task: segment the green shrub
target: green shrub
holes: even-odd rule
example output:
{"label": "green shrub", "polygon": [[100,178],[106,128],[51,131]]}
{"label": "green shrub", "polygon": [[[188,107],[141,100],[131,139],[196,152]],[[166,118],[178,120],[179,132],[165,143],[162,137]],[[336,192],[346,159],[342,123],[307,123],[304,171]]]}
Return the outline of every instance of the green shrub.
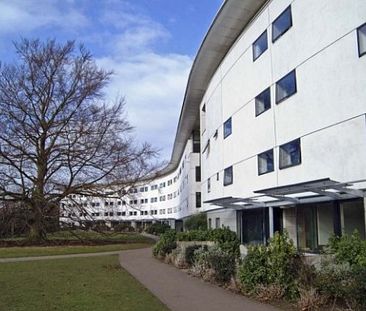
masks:
{"label": "green shrub", "polygon": [[188,218],[184,223],[185,230],[189,231],[194,230],[206,230],[207,228],[207,217],[205,213],[198,213],[200,214],[196,214],[189,217]]}
{"label": "green shrub", "polygon": [[198,230],[192,230],[190,231],[177,233],[177,240],[180,241],[210,241],[210,231]]}
{"label": "green shrub", "polygon": [[214,278],[216,282],[223,283],[227,283],[235,273],[236,266],[235,259],[231,254],[219,247],[213,247],[208,250],[207,258],[209,266],[213,269],[214,273]]}
{"label": "green shrub", "polygon": [[155,223],[146,228],[146,230],[145,231],[150,234],[159,235],[163,234],[164,233],[169,230],[170,230],[170,226],[168,224],[160,223],[156,222],[158,223]]}
{"label": "green shrub", "polygon": [[185,232],[181,232],[177,234],[177,241],[211,241],[216,242],[221,249],[231,254],[237,259],[240,255],[240,249],[239,251],[240,242],[235,232],[234,232],[227,228],[217,228],[217,229],[202,231],[204,230],[193,230]]}
{"label": "green shrub", "polygon": [[232,255],[227,252],[216,246],[207,249],[201,248],[194,251],[194,266],[199,275],[203,277],[204,279],[209,280],[213,279],[215,281],[219,283],[226,283],[230,281],[231,277],[235,274],[236,264],[235,259]]}
{"label": "green shrub", "polygon": [[195,245],[190,246],[186,247],[185,252],[185,262],[190,266],[194,263],[195,257],[195,252],[199,249],[207,250],[207,246]]}
{"label": "green shrub", "polygon": [[352,266],[362,266],[366,267],[366,240],[362,240],[356,229],[352,235],[345,234],[341,237],[334,237],[330,238],[329,243],[329,247],[327,251],[331,254],[334,254],[335,258],[338,263],[348,263]]}
{"label": "green shrub", "polygon": [[177,247],[176,240],[176,234],[175,230],[169,230],[160,236],[160,240],[154,245],[153,250],[153,255],[155,256],[159,256],[164,257],[168,254],[172,252],[172,250],[176,248]]}
{"label": "green shrub", "polygon": [[209,231],[209,237],[210,241],[212,241],[217,242],[219,247],[224,251],[230,254],[236,258],[240,257],[240,242],[238,238],[236,233],[230,230],[230,229],[226,227],[224,228],[220,228],[214,229]]}
{"label": "green shrub", "polygon": [[316,286],[319,292],[329,297],[335,301],[342,302],[356,310],[366,310],[366,241],[362,240],[356,230],[351,236],[346,234],[341,237],[332,237],[329,242],[329,246],[327,250],[328,256],[322,261],[321,268],[317,275],[316,282]]}
{"label": "green shrub", "polygon": [[131,226],[127,224],[122,223],[115,225],[113,228],[114,231],[117,232],[134,232],[135,230],[136,229]]}
{"label": "green shrub", "polygon": [[289,238],[287,233],[282,234],[276,233],[272,239],[270,239],[268,246],[261,245],[249,246],[248,253],[239,269],[239,278],[242,285],[247,292],[253,293],[257,290],[258,286],[269,285],[276,285],[284,290],[286,297],[293,298],[297,293],[297,286],[296,282],[297,276],[301,262],[298,258],[297,253],[292,241]]}

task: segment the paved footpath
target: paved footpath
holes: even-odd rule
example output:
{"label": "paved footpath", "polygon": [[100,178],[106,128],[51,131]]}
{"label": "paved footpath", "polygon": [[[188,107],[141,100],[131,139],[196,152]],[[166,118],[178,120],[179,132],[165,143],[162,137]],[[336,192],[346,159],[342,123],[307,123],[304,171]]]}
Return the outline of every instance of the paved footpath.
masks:
{"label": "paved footpath", "polygon": [[58,259],[69,258],[88,257],[105,256],[112,255],[116,255],[120,253],[122,251],[109,251],[111,252],[107,252],[87,253],[75,254],[55,255],[45,256],[25,257],[5,258],[0,258],[0,263],[18,262],[35,261],[43,260]]}
{"label": "paved footpath", "polygon": [[258,303],[247,298],[224,289],[191,276],[184,272],[170,265],[161,262],[153,257],[151,248],[144,248],[146,249],[127,250],[120,253],[119,257],[121,266],[131,274],[156,296],[172,311],[220,311],[224,310],[229,311],[277,311],[280,309],[267,305]]}

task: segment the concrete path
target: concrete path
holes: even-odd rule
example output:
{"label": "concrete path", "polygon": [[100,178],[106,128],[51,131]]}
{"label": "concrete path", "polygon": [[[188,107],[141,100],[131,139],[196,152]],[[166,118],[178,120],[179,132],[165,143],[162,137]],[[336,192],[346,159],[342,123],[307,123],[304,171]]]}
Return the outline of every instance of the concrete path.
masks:
{"label": "concrete path", "polygon": [[86,257],[105,256],[112,255],[116,255],[120,253],[122,251],[112,251],[108,252],[88,253],[74,254],[58,255],[46,256],[26,257],[5,258],[0,258],[0,263],[18,262],[35,261],[45,260],[56,259],[71,258]]}
{"label": "concrete path", "polygon": [[190,276],[186,273],[170,265],[162,263],[153,257],[151,248],[134,250],[128,250],[121,252],[119,256],[121,265],[125,269],[131,274],[173,311],[220,311],[224,310],[231,311],[275,311],[280,309],[271,306],[258,303],[247,298],[206,282],[194,277]]}

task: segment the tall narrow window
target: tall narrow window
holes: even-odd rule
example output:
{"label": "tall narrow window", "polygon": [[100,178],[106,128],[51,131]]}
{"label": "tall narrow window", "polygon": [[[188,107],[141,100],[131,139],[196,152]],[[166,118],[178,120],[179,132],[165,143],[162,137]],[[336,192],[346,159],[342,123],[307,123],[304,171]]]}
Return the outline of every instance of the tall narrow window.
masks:
{"label": "tall narrow window", "polygon": [[200,166],[196,166],[195,169],[195,180],[196,182],[200,182],[201,180],[201,168]]}
{"label": "tall narrow window", "polygon": [[201,192],[196,192],[196,208],[200,208],[201,206]]}
{"label": "tall narrow window", "polygon": [[273,149],[272,149],[258,155],[258,174],[260,175],[268,173],[273,171],[274,169],[273,153]]}
{"label": "tall narrow window", "polygon": [[300,139],[297,139],[293,141],[280,146],[279,155],[279,168],[282,169],[293,166],[301,164],[301,150]]}
{"label": "tall narrow window", "polygon": [[230,117],[224,124],[224,139],[231,135],[232,131],[232,120]]}
{"label": "tall narrow window", "polygon": [[229,185],[233,183],[233,167],[231,166],[227,168],[224,171],[224,179],[223,183],[225,187],[226,186]]}
{"label": "tall narrow window", "polygon": [[273,22],[272,27],[272,42],[274,42],[277,40],[286,32],[292,27],[292,19],[291,6],[290,6]]}
{"label": "tall narrow window", "polygon": [[365,23],[357,29],[358,47],[359,57],[366,55],[366,23]]}
{"label": "tall narrow window", "polygon": [[267,110],[271,108],[271,101],[270,88],[268,88],[261,93],[255,98],[255,112],[256,116],[258,116]]}
{"label": "tall narrow window", "polygon": [[253,52],[253,61],[254,61],[262,55],[268,48],[267,34],[267,30],[260,35],[258,39],[254,42],[252,46]]}
{"label": "tall narrow window", "polygon": [[220,228],[220,218],[215,218],[215,228]]}
{"label": "tall narrow window", "polygon": [[276,84],[276,103],[278,104],[282,101],[288,98],[297,92],[296,77],[296,71],[294,70],[279,80]]}
{"label": "tall narrow window", "polygon": [[210,193],[211,191],[211,180],[212,179],[208,178],[207,183],[207,192]]}

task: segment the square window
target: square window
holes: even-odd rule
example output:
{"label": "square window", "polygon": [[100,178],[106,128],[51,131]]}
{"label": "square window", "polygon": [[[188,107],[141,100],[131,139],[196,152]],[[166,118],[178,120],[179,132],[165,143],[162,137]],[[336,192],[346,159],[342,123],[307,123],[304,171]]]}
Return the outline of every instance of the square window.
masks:
{"label": "square window", "polygon": [[233,182],[233,167],[231,166],[227,168],[224,171],[224,180],[223,182],[224,186],[231,185]]}
{"label": "square window", "polygon": [[274,171],[274,164],[273,155],[273,151],[272,149],[258,155],[258,174],[260,175]]}
{"label": "square window", "polygon": [[359,56],[360,57],[364,55],[366,55],[366,23],[365,23],[357,29],[358,48]]}
{"label": "square window", "polygon": [[256,95],[255,102],[255,112],[256,116],[258,116],[267,110],[271,108],[271,101],[270,88],[268,88],[265,90],[257,96]]}
{"label": "square window", "polygon": [[232,131],[232,121],[230,117],[224,124],[224,139],[231,135]]}
{"label": "square window", "polygon": [[278,104],[282,101],[288,98],[297,92],[296,77],[296,71],[294,70],[279,80],[276,84],[276,104]]}
{"label": "square window", "polygon": [[273,43],[292,27],[292,19],[291,6],[290,6],[273,22],[272,27],[272,41]]}
{"label": "square window", "polygon": [[267,30],[260,35],[258,39],[254,42],[252,46],[253,54],[253,61],[254,61],[262,55],[268,48],[267,34]]}
{"label": "square window", "polygon": [[301,164],[301,150],[300,139],[298,139],[280,146],[279,155],[279,168],[282,169],[293,166]]}

